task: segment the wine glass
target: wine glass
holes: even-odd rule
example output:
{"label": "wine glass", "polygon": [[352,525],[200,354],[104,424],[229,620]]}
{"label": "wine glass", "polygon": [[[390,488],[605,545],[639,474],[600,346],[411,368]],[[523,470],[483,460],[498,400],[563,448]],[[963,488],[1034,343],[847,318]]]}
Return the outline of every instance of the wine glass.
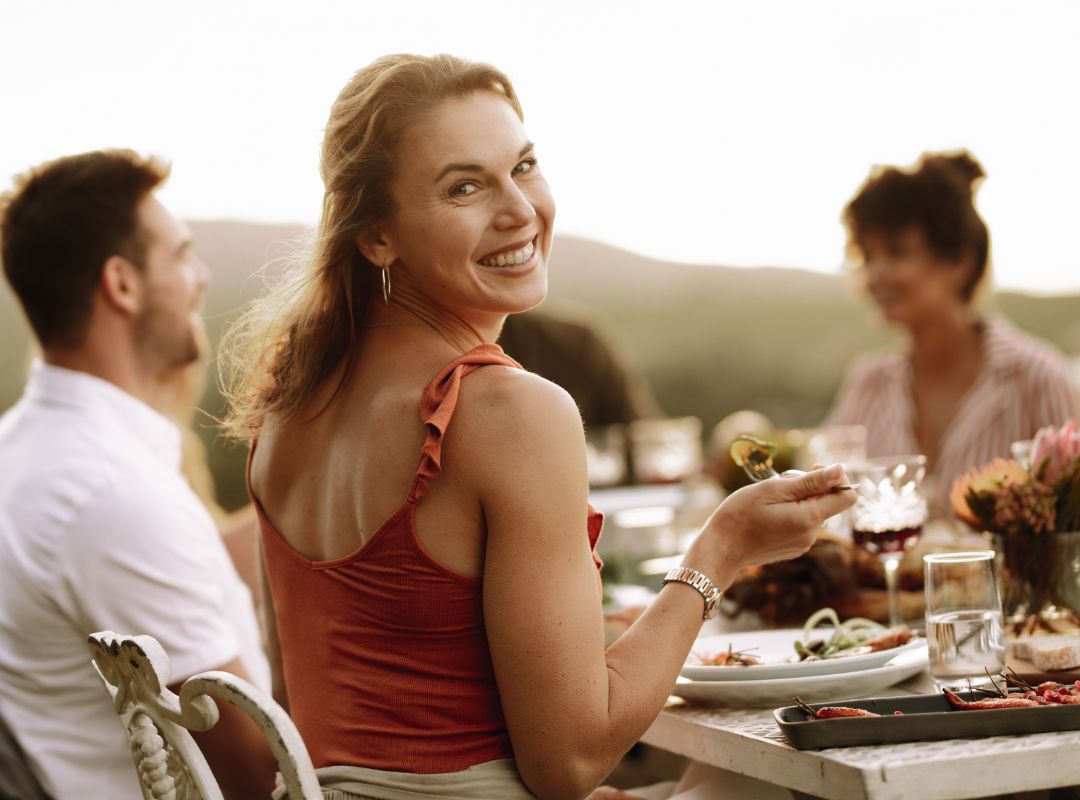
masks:
{"label": "wine glass", "polygon": [[851,508],[852,536],[856,545],[877,556],[883,565],[887,593],[890,625],[897,626],[903,622],[900,610],[898,587],[898,568],[904,553],[917,542],[928,514],[926,501],[921,491],[921,485],[926,469],[926,457],[922,455],[903,455],[866,460],[849,471],[852,482],[856,484],[856,504]]}

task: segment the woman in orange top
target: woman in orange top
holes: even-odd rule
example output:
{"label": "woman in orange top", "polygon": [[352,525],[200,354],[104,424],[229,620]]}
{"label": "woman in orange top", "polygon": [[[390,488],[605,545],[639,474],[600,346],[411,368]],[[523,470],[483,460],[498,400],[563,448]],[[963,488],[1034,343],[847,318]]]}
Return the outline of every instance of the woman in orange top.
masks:
{"label": "woman in orange top", "polygon": [[845,479],[839,467],[755,485],[732,495],[715,512],[654,604],[605,652],[595,544],[601,519],[588,507],[585,444],[579,411],[563,389],[521,369],[494,344],[507,315],[534,307],[544,299],[555,206],[510,81],[496,69],[458,59],[401,55],[382,58],[357,73],[334,102],[321,159],[326,192],[313,256],[295,282],[258,304],[234,334],[233,429],[258,440],[250,458],[250,486],[261,515],[263,545],[289,707],[326,785],[358,796],[515,797],[574,798],[588,794],[658,715],[707,613],[740,567],[796,556],[808,548],[823,520],[851,505],[850,492],[829,492]]}

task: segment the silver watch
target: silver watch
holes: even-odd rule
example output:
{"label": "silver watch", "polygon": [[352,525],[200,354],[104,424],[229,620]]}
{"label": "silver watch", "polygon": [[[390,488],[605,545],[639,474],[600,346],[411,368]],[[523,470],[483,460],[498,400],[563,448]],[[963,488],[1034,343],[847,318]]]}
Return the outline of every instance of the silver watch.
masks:
{"label": "silver watch", "polygon": [[704,573],[688,567],[682,566],[671,569],[665,577],[662,583],[677,582],[685,583],[695,589],[702,595],[705,604],[703,616],[703,620],[709,620],[715,618],[719,612],[722,593]]}

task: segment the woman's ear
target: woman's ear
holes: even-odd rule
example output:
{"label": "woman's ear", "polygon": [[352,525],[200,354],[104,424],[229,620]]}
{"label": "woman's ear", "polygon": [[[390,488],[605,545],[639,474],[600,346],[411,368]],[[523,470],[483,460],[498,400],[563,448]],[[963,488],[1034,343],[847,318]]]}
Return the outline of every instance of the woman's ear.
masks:
{"label": "woman's ear", "polygon": [[129,260],[119,255],[113,255],[108,257],[102,267],[99,291],[105,303],[117,311],[133,316],[140,311],[143,301],[145,277],[141,269]]}
{"label": "woman's ear", "polygon": [[397,258],[396,250],[382,230],[374,229],[364,233],[358,234],[355,239],[355,244],[363,256],[372,264],[380,268],[393,263]]}

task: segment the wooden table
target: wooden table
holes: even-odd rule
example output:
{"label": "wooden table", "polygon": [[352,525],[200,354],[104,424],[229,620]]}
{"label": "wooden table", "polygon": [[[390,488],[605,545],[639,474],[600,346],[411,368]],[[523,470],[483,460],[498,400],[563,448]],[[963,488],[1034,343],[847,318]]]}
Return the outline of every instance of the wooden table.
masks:
{"label": "wooden table", "polygon": [[[791,789],[794,793],[833,800],[957,800],[1067,786],[1080,785],[1080,731],[1020,736],[938,741],[800,751],[787,744],[773,718],[771,709],[730,709],[685,705],[664,710],[642,739],[646,743],[698,761]],[[925,672],[904,683],[876,694],[883,695],[919,694],[934,691]]]}

